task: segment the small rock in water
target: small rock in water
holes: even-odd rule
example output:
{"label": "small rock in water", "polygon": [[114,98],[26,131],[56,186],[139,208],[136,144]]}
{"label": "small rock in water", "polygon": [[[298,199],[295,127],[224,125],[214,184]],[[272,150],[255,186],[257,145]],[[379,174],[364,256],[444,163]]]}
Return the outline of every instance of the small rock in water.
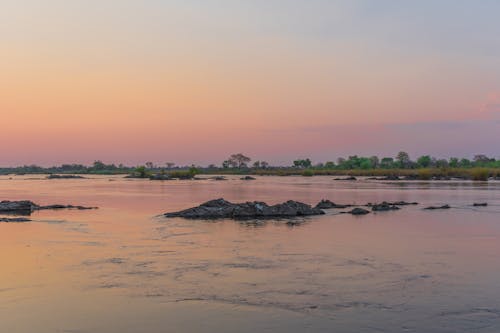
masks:
{"label": "small rock in water", "polygon": [[35,209],[40,210],[49,210],[54,209],[52,210],[61,209],[75,209],[82,210],[97,209],[97,207],[92,207],[78,206],[70,205],[52,204],[54,205],[40,206]]}
{"label": "small rock in water", "polygon": [[24,218],[20,218],[22,217],[16,218],[10,218],[0,217],[0,222],[30,222],[31,220],[32,219]]}
{"label": "small rock in water", "polygon": [[489,205],[486,203],[474,203],[473,206],[476,207],[485,207]]}
{"label": "small rock in water", "polygon": [[166,174],[162,174],[158,173],[160,174],[156,174],[149,177],[150,180],[170,180],[173,178],[170,175]]}
{"label": "small rock in water", "polygon": [[47,179],[84,179],[85,177],[77,175],[65,175],[67,174],[62,175],[54,174],[49,174],[51,175],[47,176]]}
{"label": "small rock in water", "polygon": [[0,202],[0,212],[25,213],[30,213],[34,210],[38,208],[38,205],[29,200],[13,201],[12,201],[5,200]]}
{"label": "small rock in water", "polygon": [[222,181],[227,180],[227,178],[223,176],[216,176],[212,177],[207,179],[209,179],[217,181]]}
{"label": "small rock in water", "polygon": [[362,208],[356,207],[358,208],[355,208],[348,212],[346,213],[349,213],[353,215],[365,215],[371,213],[367,210]]}
{"label": "small rock in water", "polygon": [[423,209],[427,210],[431,210],[444,209],[449,209],[451,208],[447,203],[446,205],[438,206],[430,206]]}
{"label": "small rock in water", "polygon": [[418,205],[418,203],[416,202],[409,202],[401,201],[398,201],[394,202],[387,202],[391,205],[399,206],[414,205]]}
{"label": "small rock in water", "polygon": [[93,209],[97,209],[97,207],[91,207],[68,205],[64,205],[58,204],[43,206],[38,205],[28,200],[23,200],[19,201],[0,201],[0,213],[4,213],[18,215],[30,215],[34,211],[38,210],[61,209],[75,209],[82,210]]}
{"label": "small rock in water", "polygon": [[348,176],[350,177],[340,178],[336,178],[333,180],[344,181],[353,181],[357,180],[357,178],[353,176]]}
{"label": "small rock in water", "polygon": [[239,179],[242,180],[254,180],[257,179],[251,176],[246,176]]}
{"label": "small rock in water", "polygon": [[383,202],[379,204],[375,204],[370,207],[372,207],[372,211],[388,211],[393,210],[397,210],[401,209],[397,206],[387,202]]}
{"label": "small rock in water", "polygon": [[322,199],[315,207],[315,208],[322,209],[328,209],[339,208],[341,209],[351,207],[351,205],[345,205],[337,204],[329,200]]}

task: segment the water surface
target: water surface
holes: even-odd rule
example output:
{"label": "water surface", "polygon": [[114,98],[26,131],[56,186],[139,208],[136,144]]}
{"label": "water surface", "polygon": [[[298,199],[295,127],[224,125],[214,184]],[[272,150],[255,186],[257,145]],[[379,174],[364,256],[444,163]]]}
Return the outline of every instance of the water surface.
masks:
{"label": "water surface", "polygon": [[[89,179],[47,180],[40,176],[1,176],[0,181],[0,200],[28,199],[40,204],[72,204],[101,207],[94,211],[61,210],[36,212],[29,223],[0,223],[0,332],[117,332],[337,332],[500,332],[500,182],[421,182],[333,181],[331,177],[260,177],[254,181],[241,181],[236,176],[227,181],[157,181],[125,179],[119,176],[93,176]],[[220,197],[234,202],[260,200],[273,204],[291,199],[313,204],[324,198],[339,203],[361,203],[387,201],[417,201],[421,205],[357,217],[331,210],[325,215],[300,220],[290,226],[286,221],[198,221],[162,218],[161,213],[187,208]],[[422,207],[450,203],[452,210],[424,211]],[[473,202],[488,202],[489,207],[471,207]]]}

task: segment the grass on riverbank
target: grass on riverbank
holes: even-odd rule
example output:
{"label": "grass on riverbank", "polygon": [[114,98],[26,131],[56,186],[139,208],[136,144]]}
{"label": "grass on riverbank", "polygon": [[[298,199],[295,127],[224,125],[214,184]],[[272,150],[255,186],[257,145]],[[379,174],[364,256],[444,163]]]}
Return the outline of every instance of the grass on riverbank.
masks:
{"label": "grass on riverbank", "polygon": [[374,169],[364,170],[360,169],[352,170],[320,169],[304,169],[306,170],[286,168],[288,169],[265,169],[249,170],[249,173],[257,175],[292,176],[290,175],[315,176],[353,176],[382,177],[393,176],[404,177],[422,180],[454,178],[466,179],[484,181],[491,177],[497,178],[500,177],[500,169],[494,168],[434,168],[412,169]]}

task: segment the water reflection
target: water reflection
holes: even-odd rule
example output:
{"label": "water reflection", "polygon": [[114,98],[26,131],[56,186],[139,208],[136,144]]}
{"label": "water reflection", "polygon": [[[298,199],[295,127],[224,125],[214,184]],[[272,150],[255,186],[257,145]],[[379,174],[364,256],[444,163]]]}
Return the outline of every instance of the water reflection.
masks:
{"label": "water reflection", "polygon": [[[249,183],[232,177],[227,182],[214,182],[209,180],[156,182],[109,177],[81,180],[50,180],[16,176],[1,182],[1,197],[10,200],[28,199],[40,204],[65,203],[101,207],[95,211],[42,211],[33,213],[33,222],[21,224],[0,223],[0,332],[163,332],[167,330],[188,332],[211,331],[338,332],[496,332],[500,330],[499,252],[500,248],[500,187],[498,181],[485,184],[466,182],[378,182],[374,181],[336,182],[329,177],[261,177]],[[219,196],[235,202],[255,200],[277,203],[292,199],[313,204],[324,198],[343,203],[359,203],[403,200],[420,202],[419,206],[407,206],[398,211],[374,213],[359,218],[330,211],[324,216],[290,220],[246,221],[196,221],[162,218],[159,213],[187,208]],[[423,206],[449,203],[453,208],[446,211],[423,211]],[[471,207],[473,202],[488,202],[489,207]]]}

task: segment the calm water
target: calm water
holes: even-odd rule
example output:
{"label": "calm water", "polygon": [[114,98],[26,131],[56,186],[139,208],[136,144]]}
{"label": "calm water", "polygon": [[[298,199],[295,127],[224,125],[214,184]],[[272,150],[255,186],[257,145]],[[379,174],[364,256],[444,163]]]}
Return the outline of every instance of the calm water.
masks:
{"label": "calm water", "polygon": [[[500,183],[442,182],[427,183],[423,182],[387,183],[368,181],[346,182],[333,181],[331,177],[262,177],[255,181],[241,181],[235,177],[228,181],[180,181],[158,182],[107,177],[79,180],[48,180],[31,176],[1,176],[0,181],[0,200],[28,199],[40,204],[75,204],[101,207],[95,211],[43,211],[35,213],[30,223],[0,223],[0,332],[93,332],[324,332],[500,332]],[[284,221],[252,222],[216,221],[193,221],[158,217],[161,213],[187,208],[219,196],[234,202],[256,200],[276,203],[291,199],[313,204],[324,198],[340,203],[364,203],[386,200],[419,201],[421,205],[359,217],[329,213],[306,219],[300,225],[290,226]],[[454,208],[446,211],[423,211],[425,205],[447,203]],[[472,202],[489,202],[489,207],[472,208]]]}

